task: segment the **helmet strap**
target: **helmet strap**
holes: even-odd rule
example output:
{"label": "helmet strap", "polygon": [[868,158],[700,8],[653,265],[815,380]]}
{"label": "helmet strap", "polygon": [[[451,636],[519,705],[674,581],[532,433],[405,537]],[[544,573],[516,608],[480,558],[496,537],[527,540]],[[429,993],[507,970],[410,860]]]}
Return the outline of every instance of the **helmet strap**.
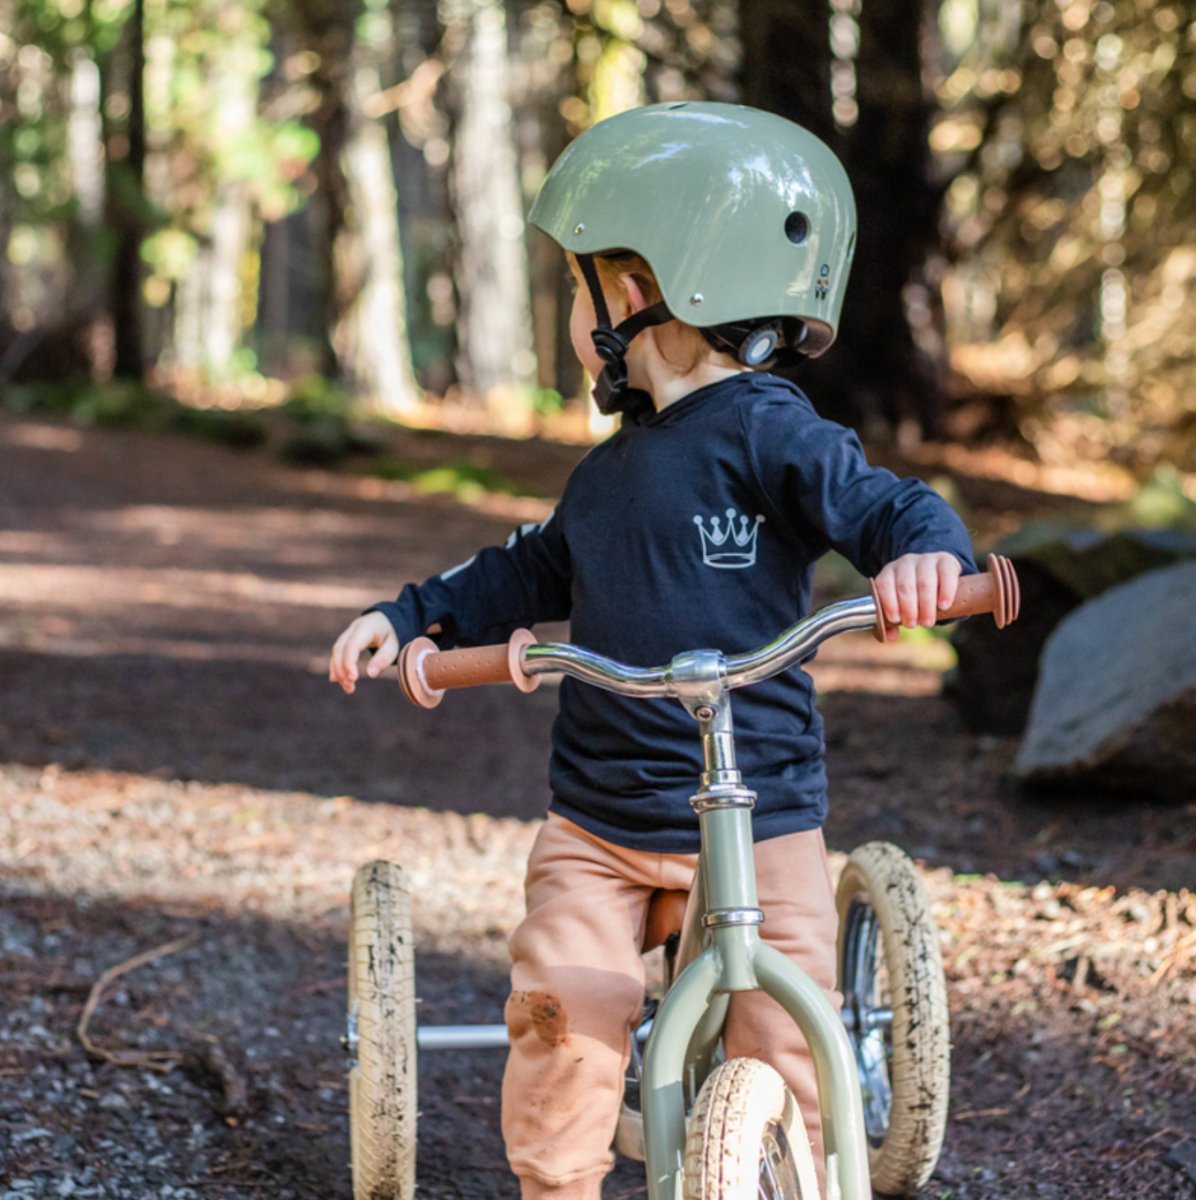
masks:
{"label": "helmet strap", "polygon": [[597,407],[605,416],[620,412],[635,414],[653,410],[650,393],[629,386],[626,358],[632,340],[644,329],[673,320],[673,315],[662,300],[634,313],[616,327],[611,325],[610,314],[592,254],[578,254],[576,258],[591,295],[598,327],[590,332],[596,352],[605,365],[595,383],[593,395]]}

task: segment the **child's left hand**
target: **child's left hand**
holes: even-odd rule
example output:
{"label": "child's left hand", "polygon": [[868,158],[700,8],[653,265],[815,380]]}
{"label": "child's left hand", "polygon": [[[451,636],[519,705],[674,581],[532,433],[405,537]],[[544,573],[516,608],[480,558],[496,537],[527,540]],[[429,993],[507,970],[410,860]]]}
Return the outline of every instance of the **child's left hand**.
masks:
{"label": "child's left hand", "polygon": [[941,613],[953,603],[962,571],[961,563],[954,555],[944,552],[906,554],[886,565],[874,580],[882,610],[887,622],[886,639],[893,642],[898,636],[897,625],[912,627],[919,625],[932,626],[938,621]]}

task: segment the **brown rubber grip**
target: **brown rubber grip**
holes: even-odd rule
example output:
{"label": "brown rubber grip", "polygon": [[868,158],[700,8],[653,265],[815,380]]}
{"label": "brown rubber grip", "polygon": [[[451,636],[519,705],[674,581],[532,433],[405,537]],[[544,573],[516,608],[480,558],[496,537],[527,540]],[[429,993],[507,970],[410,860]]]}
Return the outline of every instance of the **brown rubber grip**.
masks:
{"label": "brown rubber grip", "polygon": [[431,708],[439,704],[445,690],[494,683],[513,683],[523,691],[530,692],[540,685],[541,677],[525,674],[522,668],[522,651],[537,640],[527,629],[514,631],[508,643],[445,651],[439,651],[430,639],[420,638],[408,643],[400,654],[398,668],[400,686],[408,700],[422,707]]}
{"label": "brown rubber grip", "polygon": [[[995,554],[988,557],[986,573],[964,576],[960,579],[954,603],[940,614],[940,619],[945,620],[992,612],[997,628],[1002,628],[1016,620],[1020,610],[1020,588],[1015,571],[1009,558]],[[886,628],[891,627],[881,610],[875,582],[871,581],[872,594],[877,606],[876,625],[873,632],[877,641],[884,642]]]}

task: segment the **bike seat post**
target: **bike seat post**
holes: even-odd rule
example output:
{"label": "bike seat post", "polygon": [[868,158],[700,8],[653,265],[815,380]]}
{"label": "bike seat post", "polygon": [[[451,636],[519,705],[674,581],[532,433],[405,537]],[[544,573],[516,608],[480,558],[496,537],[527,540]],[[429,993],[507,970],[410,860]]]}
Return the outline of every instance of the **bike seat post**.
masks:
{"label": "bike seat post", "polygon": [[695,651],[675,657],[666,676],[670,691],[698,721],[705,763],[698,791],[690,800],[698,815],[701,840],[700,865],[707,908],[702,920],[722,958],[723,968],[720,990],[745,990],[757,987],[752,957],[764,915],[758,906],[751,820],[756,795],[745,786],[736,762],[729,695],[725,685],[725,657],[718,651]]}

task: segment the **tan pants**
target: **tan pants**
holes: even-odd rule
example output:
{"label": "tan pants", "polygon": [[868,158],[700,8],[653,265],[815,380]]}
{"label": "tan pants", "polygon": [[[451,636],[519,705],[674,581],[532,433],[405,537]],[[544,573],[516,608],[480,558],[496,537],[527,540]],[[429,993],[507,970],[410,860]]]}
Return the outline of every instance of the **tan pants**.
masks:
{"label": "tan pants", "polygon": [[[599,1200],[602,1179],[613,1166],[611,1147],[623,1092],[630,1032],[641,1019],[645,971],[640,953],[649,898],[655,889],[690,890],[698,856],[635,851],[606,842],[562,818],[550,814],[532,849],[525,884],[527,916],[512,935],[512,991],[505,1010],[511,1046],[503,1083],[502,1124],[509,1161],[521,1184],[523,1200]],[[767,916],[761,935],[806,970],[838,1007],[841,998],[834,991],[836,914],[822,832],[813,830],[756,843],[759,900]],[[759,992],[742,992],[732,996],[724,1039],[727,1057],[758,1056],[775,1067],[795,1094],[809,1131],[822,1184],[822,1141],[813,1060],[791,1019],[774,1000]]]}

